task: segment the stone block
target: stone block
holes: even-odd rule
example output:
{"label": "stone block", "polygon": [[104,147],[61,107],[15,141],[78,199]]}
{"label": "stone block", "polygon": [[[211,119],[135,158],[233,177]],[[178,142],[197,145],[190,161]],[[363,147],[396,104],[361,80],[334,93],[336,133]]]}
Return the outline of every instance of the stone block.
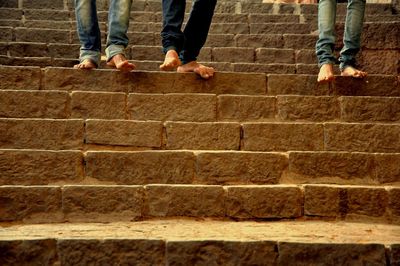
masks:
{"label": "stone block", "polygon": [[258,48],[257,50],[256,48],[255,61],[257,63],[264,63],[262,64],[273,63],[293,64],[295,63],[294,56],[294,50],[290,49],[278,49]]}
{"label": "stone block", "polygon": [[6,57],[7,57],[8,45],[8,43],[6,42],[2,42],[4,43],[0,43],[0,55]]}
{"label": "stone block", "polygon": [[119,184],[129,185],[140,184],[190,184],[193,180],[195,172],[195,157],[193,153],[189,152],[153,151],[148,151],[142,152],[88,152],[86,158],[86,174],[90,177],[94,178],[100,181],[110,181]]}
{"label": "stone block", "polygon": [[386,153],[395,152],[400,152],[400,125],[390,124],[369,124],[361,123],[363,124],[349,123],[327,123],[325,126],[325,149],[332,151],[347,151],[370,152],[382,152]]}
{"label": "stone block", "polygon": [[327,96],[278,96],[277,101],[278,117],[283,120],[290,120],[294,121],[298,120],[313,121],[327,121],[339,119],[340,115],[340,110],[339,103],[336,98]]}
{"label": "stone block", "polygon": [[79,55],[79,51],[80,45],[78,44],[75,45],[71,44],[57,44],[53,43],[55,44],[48,44],[48,51],[50,56],[54,58],[74,58],[78,59]]}
{"label": "stone block", "polygon": [[54,239],[42,239],[38,240],[12,240],[6,241],[4,240],[0,242],[0,250],[2,251],[2,255],[0,258],[0,265],[27,265],[28,263],[32,265],[39,265],[54,264],[58,261],[57,250],[57,241]]}
{"label": "stone block", "polygon": [[339,99],[341,107],[342,120],[350,122],[400,122],[400,98],[388,97],[342,97]]}
{"label": "stone block", "polygon": [[280,64],[278,63],[268,64],[246,63],[234,63],[233,66],[233,71],[236,72],[248,72],[257,73],[278,74],[292,74],[296,73],[296,66],[292,64]]}
{"label": "stone block", "polygon": [[278,254],[276,244],[277,243],[264,241],[246,241],[241,242],[211,240],[197,241],[168,241],[166,250],[167,254],[167,260],[166,264],[171,265],[184,265],[189,262],[194,265],[235,265],[239,263],[243,265],[275,265]]}
{"label": "stone block", "polygon": [[[400,218],[400,190],[397,186],[397,188],[391,188],[388,190],[389,198],[389,210],[392,216],[395,217]],[[400,260],[400,257],[399,258]]]}
{"label": "stone block", "polygon": [[400,34],[400,22],[387,22],[383,23],[366,23],[363,30],[361,43],[362,47],[370,49],[396,49],[400,48],[400,41],[398,37]]}
{"label": "stone block", "polygon": [[215,184],[277,184],[288,166],[288,159],[284,154],[274,153],[239,152],[202,152],[198,154],[197,161],[198,180],[200,183]]}
{"label": "stone block", "polygon": [[238,14],[220,13],[214,13],[214,14],[212,22],[215,23],[248,23],[248,14]]}
{"label": "stone block", "polygon": [[355,265],[359,264],[382,265],[386,265],[385,250],[385,246],[378,244],[369,244],[351,243],[347,244],[338,243],[340,244],[332,243],[295,243],[281,242],[278,244],[279,254],[278,265],[297,265],[301,261],[301,265],[315,265],[324,264],[339,265]]}
{"label": "stone block", "polygon": [[294,150],[298,151],[302,150],[307,151],[323,150],[324,146],[324,129],[322,124],[300,123],[245,123],[243,126],[242,150],[263,151],[289,151]]}
{"label": "stone block", "polygon": [[287,23],[256,23],[258,22],[250,24],[250,34],[304,34],[308,34],[312,31],[311,30],[310,24],[300,23],[295,23],[291,24]]}
{"label": "stone block", "polygon": [[[31,8],[27,9],[24,6],[24,16],[27,21],[33,21],[37,20],[48,21],[69,21],[70,19],[70,12],[63,10],[45,9],[35,8],[35,6],[32,10]],[[46,0],[41,0],[44,1]]]}
{"label": "stone block", "polygon": [[249,96],[227,95],[218,96],[218,120],[237,121],[254,121],[261,120],[274,119],[276,112],[276,98],[269,96]]}
{"label": "stone block", "polygon": [[375,178],[374,165],[374,159],[373,155],[365,153],[331,152],[289,152],[289,171],[291,176],[300,180],[304,179],[314,183],[318,182],[321,180],[329,180],[331,183],[333,179],[338,181],[336,182],[342,182],[346,181],[351,182],[356,182],[360,180],[366,184]]}
{"label": "stone block", "polygon": [[213,60],[219,62],[248,62],[250,63],[254,62],[255,58],[255,52],[253,48],[240,48],[222,47],[218,47],[212,49]]}
{"label": "stone block", "polygon": [[340,187],[336,186],[309,185],[308,185],[304,186],[304,214],[307,216],[337,217],[341,216],[341,210],[340,205],[341,201],[341,191]]}
{"label": "stone block", "polygon": [[241,12],[244,13],[261,13],[272,14],[273,12],[273,3],[252,3],[244,2],[242,3],[241,4]]}
{"label": "stone block", "polygon": [[225,123],[221,122],[217,123],[195,123],[173,122],[167,122],[165,125],[167,138],[166,141],[166,145],[167,149],[182,149],[205,150],[238,150],[240,145],[240,124],[234,123]]}
{"label": "stone block", "polygon": [[215,13],[223,13],[234,14],[236,9],[236,3],[234,2],[218,2],[215,8]]}
{"label": "stone block", "polygon": [[42,28],[58,30],[67,30],[76,29],[75,24],[74,22],[73,24],[69,21],[56,21],[53,19],[49,20],[34,20],[26,21],[23,25],[24,27],[31,28]]}
{"label": "stone block", "polygon": [[316,96],[321,95],[327,95],[329,92],[329,87],[326,85],[317,85],[316,83],[317,77],[312,75],[280,75],[272,74],[268,76],[268,94],[271,95],[294,94],[297,95],[312,95]]}
{"label": "stone block", "polygon": [[382,75],[368,75],[368,77],[364,79],[360,80],[349,77],[336,77],[335,86],[332,92],[337,95],[360,96],[400,96],[400,82],[396,76]]}
{"label": "stone block", "polygon": [[126,114],[125,110],[126,106],[126,93],[95,92],[79,92],[74,91],[71,95],[71,116],[75,118],[91,118],[114,119],[126,119]]}
{"label": "stone block", "polygon": [[400,244],[394,244],[390,246],[390,258],[389,256],[390,265],[396,265],[400,264]]}
{"label": "stone block", "polygon": [[[10,20],[20,20],[22,19],[23,11],[22,9],[12,8],[1,8],[0,11],[0,17],[2,18],[6,18]],[[4,4],[7,5],[10,3],[11,4],[13,4],[11,0],[11,2],[8,0],[3,0]]]}
{"label": "stone block", "polygon": [[[317,64],[296,64],[296,72],[297,74],[318,75],[319,71],[319,68]],[[334,69],[334,74],[337,75],[336,71]],[[339,71],[338,69],[337,72]],[[321,85],[320,83],[319,85]]]}
{"label": "stone block", "polygon": [[381,184],[388,183],[396,182],[400,181],[400,154],[395,153],[397,154],[376,154],[375,156],[376,178]]}
{"label": "stone block", "polygon": [[135,45],[131,47],[131,59],[134,60],[153,60],[163,61],[164,59],[164,55],[160,46],[143,46]]}
{"label": "stone block", "polygon": [[1,0],[0,3],[0,8],[18,8],[18,0]]}
{"label": "stone block", "polygon": [[47,67],[51,65],[52,65],[52,61],[51,57],[10,57],[8,58],[9,60],[8,65],[17,66],[30,66],[28,67],[37,66],[43,68]]}
{"label": "stone block", "polygon": [[24,67],[4,66],[0,66],[0,90],[39,90],[40,86],[41,75],[41,71],[39,67]]}
{"label": "stone block", "polygon": [[295,53],[295,60],[297,64],[317,64],[317,58],[315,52],[315,50],[306,49],[302,49],[300,50],[296,50]]}
{"label": "stone block", "polygon": [[63,212],[69,222],[95,222],[132,221],[142,217],[142,210],[144,203],[144,189],[140,186],[66,186],[62,188],[63,198]]}
{"label": "stone block", "polygon": [[176,216],[195,217],[217,217],[221,218],[225,216],[224,201],[224,191],[221,186],[177,185],[150,185],[146,187],[146,205],[147,210],[146,215],[152,217],[172,217]]}
{"label": "stone block", "polygon": [[61,265],[86,265],[95,262],[100,262],[106,265],[161,265],[165,263],[165,243],[163,240],[135,239],[107,239],[103,240],[87,239],[63,239],[58,241],[58,250],[60,262]]}
{"label": "stone block", "polygon": [[282,14],[278,15],[267,14],[253,13],[255,14],[250,14],[248,15],[248,19],[250,24],[259,23],[298,23],[300,22],[299,17],[298,15],[286,15]]}
{"label": "stone block", "polygon": [[69,100],[69,96],[67,92],[51,91],[22,91],[0,90],[0,117],[25,118],[68,118],[69,116],[68,104]]}
{"label": "stone block", "polygon": [[36,119],[32,120],[28,119],[0,119],[0,147],[3,149],[47,149],[51,150],[70,149],[80,149],[83,147],[84,125],[82,120],[68,120]]}
{"label": "stone block", "polygon": [[2,186],[0,189],[0,196],[2,208],[0,210],[0,221],[5,222],[24,221],[33,223],[58,222],[62,222],[61,207],[61,191],[60,187],[52,186]]}
{"label": "stone block", "polygon": [[150,32],[128,32],[127,35],[130,42],[131,43],[137,45],[152,46],[157,45],[160,43],[156,43],[154,34]]}
{"label": "stone block", "polygon": [[[266,34],[262,35],[258,34],[239,34],[235,36],[234,40],[237,47],[243,47],[264,48],[280,48],[284,47],[284,40],[282,35],[280,34]],[[231,45],[234,46],[236,45]]]}
{"label": "stone block", "polygon": [[266,218],[296,218],[302,216],[303,196],[300,188],[293,186],[230,186],[225,188],[227,191],[226,199],[227,217],[243,219]]}
{"label": "stone block", "polygon": [[380,217],[386,214],[387,209],[389,201],[389,196],[387,191],[383,188],[361,187],[346,187],[347,197],[347,215],[360,215],[374,217]]}
{"label": "stone block", "polygon": [[306,34],[283,34],[284,46],[285,48],[298,49],[308,49],[311,47],[315,47],[315,45],[318,39],[318,35]]}
{"label": "stone block", "polygon": [[216,96],[211,94],[135,94],[129,94],[128,101],[128,108],[131,118],[136,120],[177,121],[190,121],[195,122],[212,121],[216,121]]}
{"label": "stone block", "polygon": [[211,24],[210,30],[209,32],[213,34],[224,34],[228,33],[233,34],[249,34],[249,25],[246,21],[246,23],[215,23]]}
{"label": "stone block", "polygon": [[3,42],[9,42],[13,41],[13,28],[11,27],[0,27],[0,30],[2,34],[0,36],[0,41]]}
{"label": "stone block", "polygon": [[17,42],[28,42],[51,43],[64,43],[68,44],[71,43],[71,32],[68,30],[41,29],[16,28],[15,28],[15,36]]}
{"label": "stone block", "polygon": [[399,73],[400,65],[400,49],[395,50],[363,50],[358,59],[357,60],[358,65],[365,71],[369,73],[379,74],[396,75]]}
{"label": "stone block", "polygon": [[131,11],[130,14],[130,21],[133,22],[145,22],[143,23],[152,22],[156,22],[156,19],[157,13],[141,11]]}
{"label": "stone block", "polygon": [[26,9],[63,9],[64,7],[64,5],[63,0],[54,0],[50,1],[44,0],[23,0],[22,6]]}
{"label": "stone block", "polygon": [[159,122],[144,121],[114,120],[86,120],[86,143],[91,144],[122,146],[148,147],[151,148],[160,148],[162,143],[162,137],[163,125]]}

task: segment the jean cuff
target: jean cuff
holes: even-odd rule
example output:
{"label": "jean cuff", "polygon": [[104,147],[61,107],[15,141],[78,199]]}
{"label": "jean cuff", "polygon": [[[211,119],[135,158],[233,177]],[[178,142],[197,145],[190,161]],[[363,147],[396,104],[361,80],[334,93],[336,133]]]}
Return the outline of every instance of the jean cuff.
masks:
{"label": "jean cuff", "polygon": [[348,62],[344,63],[340,63],[339,67],[340,71],[342,71],[346,68],[348,67],[352,67],[355,68],[355,64],[351,63],[347,63]]}
{"label": "jean cuff", "polygon": [[321,68],[323,65],[328,64],[335,65],[336,62],[335,62],[331,60],[328,60],[318,63],[318,67]]}
{"label": "jean cuff", "polygon": [[84,50],[80,52],[80,55],[79,60],[81,64],[83,61],[88,59],[93,62],[96,66],[97,67],[99,66],[101,58],[101,56],[100,52],[87,50]]}
{"label": "jean cuff", "polygon": [[170,45],[172,46],[164,47],[163,48],[163,52],[165,55],[168,51],[173,50],[177,52],[178,54],[178,50],[177,47]]}
{"label": "jean cuff", "polygon": [[107,61],[108,63],[115,55],[119,54],[124,55],[122,56],[126,57],[125,52],[125,47],[122,45],[110,45],[105,49]]}

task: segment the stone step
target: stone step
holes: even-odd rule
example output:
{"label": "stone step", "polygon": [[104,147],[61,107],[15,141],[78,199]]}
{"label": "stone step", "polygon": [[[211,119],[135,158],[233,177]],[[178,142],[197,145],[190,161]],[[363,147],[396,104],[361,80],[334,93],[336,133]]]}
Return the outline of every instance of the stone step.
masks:
{"label": "stone step", "polygon": [[0,90],[0,118],[41,118],[64,119],[109,119],[133,121],[156,121],[217,122],[285,122],[295,121],[324,122],[363,122],[374,123],[378,122],[391,123],[400,123],[400,97],[332,96],[315,96],[281,95],[271,96],[257,95],[239,95],[187,93],[170,93],[166,94],[154,93],[93,92],[75,91],[71,92],[46,90]]}
{"label": "stone step", "polygon": [[381,185],[400,184],[400,153],[381,153],[318,151],[311,152],[303,151],[294,151],[282,153],[273,152],[216,151],[148,150],[126,151],[125,147],[90,145],[86,150],[62,150],[58,151],[50,150],[4,149],[0,150],[0,164],[2,171],[1,185],[43,185],[66,184],[85,184],[102,185],[106,184],[129,185],[162,184],[246,185],[303,184],[324,184]]}
{"label": "stone step", "polygon": [[61,265],[89,264],[98,260],[107,265],[129,264],[152,265],[296,265],[326,264],[328,258],[337,265],[359,265],[363,264],[378,265],[397,265],[399,261],[399,227],[392,225],[345,222],[322,222],[314,221],[294,222],[290,221],[276,222],[239,222],[208,220],[200,221],[185,219],[168,219],[149,221],[99,224],[87,223],[74,223],[26,225],[14,225],[3,228],[0,233],[0,244],[5,253],[0,259],[1,264],[19,265],[28,263],[42,265],[50,262]]}
{"label": "stone step", "polygon": [[108,222],[129,221],[159,218],[185,217],[252,220],[257,219],[328,219],[370,221],[399,224],[400,220],[400,210],[398,202],[400,195],[400,187],[354,186],[322,185],[269,185],[247,186],[189,185],[156,185],[134,186],[96,185],[66,185],[62,186],[0,186],[0,197],[8,203],[1,211],[0,222],[46,223],[69,222]]}

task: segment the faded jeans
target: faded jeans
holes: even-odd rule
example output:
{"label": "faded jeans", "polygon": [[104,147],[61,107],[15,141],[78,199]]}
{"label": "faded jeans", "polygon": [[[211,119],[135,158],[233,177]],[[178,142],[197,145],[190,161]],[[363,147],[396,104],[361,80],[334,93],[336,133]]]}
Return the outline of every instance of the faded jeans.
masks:
{"label": "faded jeans", "polygon": [[163,16],[163,26],[161,34],[162,39],[163,51],[165,53],[171,49],[177,52],[183,65],[192,61],[196,61],[201,49],[205,43],[207,38],[217,0],[193,0],[192,7],[188,21],[183,32],[181,31],[185,13],[186,0],[162,0]]}
{"label": "faded jeans", "polygon": [[[355,57],[360,49],[360,41],[363,24],[365,6],[366,0],[348,0],[347,10],[343,42],[344,42],[344,46],[340,53],[339,61],[340,63],[340,69],[343,70],[348,66],[355,66]],[[320,0],[318,6],[318,18],[319,38],[316,44],[316,52],[318,59],[318,63],[320,67],[325,64],[334,64],[336,60],[333,53],[335,44],[336,7],[337,5],[336,0]]]}
{"label": "faded jeans", "polygon": [[[101,35],[98,21],[96,4],[96,0],[75,0],[75,9],[78,33],[81,45],[80,52],[80,62],[86,59],[90,59],[98,66],[100,62],[101,54]],[[108,33],[105,52],[106,54],[107,61],[111,60],[112,57],[118,54],[121,54],[125,56],[124,51],[129,42],[127,34],[132,0],[111,0],[108,17]]]}

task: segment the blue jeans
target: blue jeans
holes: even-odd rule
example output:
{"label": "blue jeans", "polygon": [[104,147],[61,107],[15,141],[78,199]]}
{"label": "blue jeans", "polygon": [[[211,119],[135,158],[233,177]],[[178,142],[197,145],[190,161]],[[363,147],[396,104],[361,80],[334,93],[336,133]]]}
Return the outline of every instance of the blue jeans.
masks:
{"label": "blue jeans", "polygon": [[196,61],[201,49],[205,43],[207,38],[217,0],[193,0],[193,3],[189,18],[183,32],[181,30],[185,12],[186,0],[162,0],[163,16],[163,26],[161,34],[162,39],[163,51],[165,53],[170,50],[174,50],[178,53],[183,64],[193,61]]}
{"label": "blue jeans", "polygon": [[[348,0],[344,34],[344,46],[340,53],[339,61],[340,63],[340,69],[343,70],[348,66],[355,66],[355,57],[360,49],[360,41],[363,24],[365,7],[366,0]],[[318,18],[319,38],[316,44],[316,53],[318,58],[318,62],[320,67],[324,64],[333,64],[337,61],[333,54],[335,43],[335,34],[336,12],[336,0],[320,0],[318,7]]]}
{"label": "blue jeans", "polygon": [[[80,62],[86,59],[90,59],[98,66],[100,62],[101,54],[101,35],[99,27],[97,15],[96,0],[75,0],[75,10],[77,22],[77,29],[81,45],[80,52]],[[111,0],[108,18],[108,33],[106,45],[106,56],[108,61],[117,54],[121,54],[125,56],[124,50],[127,46],[129,41],[127,35],[132,0]]]}

